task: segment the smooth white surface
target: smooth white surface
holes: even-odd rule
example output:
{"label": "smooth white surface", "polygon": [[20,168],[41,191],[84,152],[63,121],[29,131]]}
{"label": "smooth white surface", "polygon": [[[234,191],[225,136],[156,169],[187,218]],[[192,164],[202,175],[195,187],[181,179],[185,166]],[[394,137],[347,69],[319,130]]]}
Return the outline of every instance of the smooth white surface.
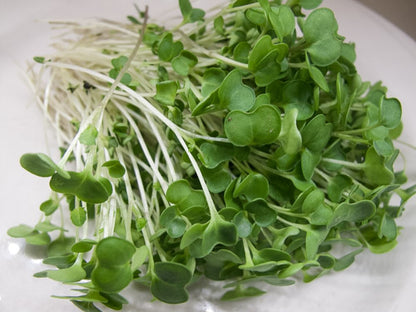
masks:
{"label": "smooth white surface", "polygon": [[[37,206],[48,197],[47,181],[27,174],[18,164],[19,156],[25,152],[49,152],[48,140],[53,150],[53,139],[46,137],[47,128],[28,88],[25,84],[21,70],[25,68],[25,62],[36,55],[41,55],[47,51],[51,35],[48,25],[37,20],[46,19],[100,17],[121,20],[134,11],[132,1],[100,0],[20,0],[6,1],[0,0],[0,101],[2,118],[0,125],[0,312],[45,311],[76,311],[75,307],[66,301],[50,298],[52,294],[61,295],[68,294],[67,288],[47,279],[34,279],[32,274],[44,268],[31,248],[25,247],[22,241],[7,237],[6,232],[8,228],[20,223],[35,224],[39,216]],[[334,311],[345,312],[354,311],[415,312],[414,296],[416,289],[416,222],[415,199],[408,204],[405,216],[399,221],[404,228],[399,238],[399,244],[392,252],[382,255],[374,255],[366,252],[358,256],[355,263],[345,271],[325,276],[310,284],[298,283],[294,286],[277,288],[265,286],[269,293],[259,298],[229,303],[222,303],[217,300],[222,290],[210,285],[203,287],[200,283],[191,289],[191,301],[186,305],[170,306],[156,302],[151,304],[151,296],[144,290],[129,289],[124,294],[130,302],[125,311],[199,311],[209,312],[220,311],[297,312]],[[323,3],[334,10],[340,26],[339,33],[347,37],[347,41],[356,41],[358,70],[364,79],[374,82],[381,80],[389,87],[389,96],[399,97],[403,105],[405,128],[402,139],[416,146],[416,122],[412,119],[416,114],[416,43],[388,22],[352,0],[328,0]],[[157,0],[151,6],[151,16],[164,22],[176,14],[168,8],[175,7],[176,0]],[[415,151],[401,146],[408,161],[408,174],[412,181],[416,181]],[[194,1],[196,7],[208,7],[221,1]],[[145,2],[138,0],[140,6]]]}

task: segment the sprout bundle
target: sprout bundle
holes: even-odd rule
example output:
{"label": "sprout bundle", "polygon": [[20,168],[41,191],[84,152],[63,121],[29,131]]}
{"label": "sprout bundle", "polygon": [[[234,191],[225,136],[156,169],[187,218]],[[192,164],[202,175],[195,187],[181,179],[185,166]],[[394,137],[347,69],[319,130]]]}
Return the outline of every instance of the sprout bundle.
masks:
{"label": "sprout bundle", "polygon": [[[405,173],[394,168],[399,152],[392,143],[401,133],[401,103],[396,99],[386,97],[386,87],[361,81],[354,65],[354,46],[339,35],[337,22],[332,11],[326,8],[317,8],[321,1],[306,0],[270,1],[236,0],[209,16],[186,0],[179,0],[183,21],[172,29],[148,22],[147,11],[140,11],[125,24],[105,21],[60,24],[68,35],[55,44],[56,52],[50,57],[35,57],[39,68],[31,69],[30,76],[39,103],[56,134],[62,153],[57,163],[43,153],[22,155],[21,165],[33,174],[50,179],[51,197],[40,205],[43,218],[33,227],[22,225],[9,229],[9,236],[25,238],[28,244],[47,245],[48,255],[43,262],[57,267],[35,274],[77,286],[77,294],[65,297],[84,311],[97,311],[96,303],[118,310],[128,302],[118,293],[131,283],[145,284],[159,301],[179,304],[188,300],[187,286],[201,276],[224,282],[227,288],[222,300],[261,295],[261,282],[276,285],[292,285],[300,275],[306,283],[326,273],[346,269],[365,247],[377,254],[394,248],[399,230],[394,220],[402,215],[406,202],[414,193],[414,188],[400,188],[406,181]],[[340,244],[343,255],[331,251]],[[390,201],[395,193],[400,199],[399,203]]]}

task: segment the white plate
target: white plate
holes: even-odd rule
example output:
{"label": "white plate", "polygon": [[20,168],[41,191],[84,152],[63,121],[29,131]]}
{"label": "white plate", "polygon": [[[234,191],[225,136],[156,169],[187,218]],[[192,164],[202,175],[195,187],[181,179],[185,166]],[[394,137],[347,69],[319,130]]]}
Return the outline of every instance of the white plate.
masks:
{"label": "white plate", "polygon": [[[103,17],[122,20],[134,10],[131,1],[101,0],[40,0],[34,1],[14,0],[0,3],[0,101],[2,116],[0,124],[0,200],[0,312],[43,311],[76,311],[70,302],[50,298],[51,294],[63,295],[68,293],[67,288],[49,280],[32,278],[32,274],[44,268],[31,248],[25,247],[22,241],[7,237],[6,232],[8,228],[19,223],[34,224],[39,216],[37,207],[48,195],[47,182],[27,174],[18,164],[19,156],[25,152],[49,152],[48,141],[54,146],[53,139],[46,139],[46,127],[20,71],[25,68],[25,61],[48,50],[50,35],[49,26],[36,20],[48,18],[66,18]],[[269,293],[258,298],[229,303],[220,303],[214,287],[196,287],[191,292],[191,301],[186,305],[170,306],[156,302],[150,304],[151,296],[146,292],[129,290],[124,293],[131,303],[125,311],[257,311],[261,312],[276,311],[292,312],[297,311],[384,311],[414,311],[414,296],[416,289],[416,223],[415,200],[408,205],[404,218],[399,221],[404,227],[400,236],[398,246],[388,254],[376,255],[366,252],[358,256],[356,262],[345,271],[327,275],[310,284],[299,283],[293,286],[281,288],[265,287]],[[339,33],[357,44],[357,67],[364,80],[375,82],[381,80],[389,87],[389,96],[398,97],[403,103],[405,129],[402,139],[416,146],[416,123],[412,119],[416,114],[416,43],[390,23],[352,0],[327,1],[323,3],[334,10],[340,25]],[[175,6],[176,0],[159,0],[151,5],[151,16],[165,20],[176,13],[165,9]],[[416,181],[415,151],[402,147],[408,161],[408,174],[412,181]],[[219,1],[195,1],[195,6],[206,7]]]}

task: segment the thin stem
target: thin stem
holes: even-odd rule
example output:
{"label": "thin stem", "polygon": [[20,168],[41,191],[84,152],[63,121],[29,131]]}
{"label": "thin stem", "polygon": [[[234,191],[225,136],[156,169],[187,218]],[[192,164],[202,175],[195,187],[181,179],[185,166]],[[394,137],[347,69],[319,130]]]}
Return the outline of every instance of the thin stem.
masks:
{"label": "thin stem", "polygon": [[105,108],[124,75],[126,73],[130,66],[137,53],[139,48],[143,42],[144,34],[146,28],[148,17],[148,7],[146,6],[144,14],[144,21],[141,29],[140,36],[135,46],[128,59],[122,68],[119,72],[114,82],[100,104],[99,108],[100,112],[100,116],[99,121],[97,127],[98,129],[101,122],[103,116]]}
{"label": "thin stem", "polygon": [[341,133],[333,133],[333,136],[346,140],[353,142],[365,144],[369,145],[369,141],[368,140],[356,137]]}
{"label": "thin stem", "polygon": [[325,162],[336,164],[348,167],[348,168],[355,169],[359,170],[365,168],[365,164],[363,163],[354,163],[337,159],[327,158],[323,157],[325,158],[322,158],[322,161]]}
{"label": "thin stem", "polygon": [[338,134],[344,135],[359,134],[373,129],[379,126],[379,124],[378,124],[368,127],[356,129],[349,130],[335,131],[332,133],[335,135],[340,135]]}
{"label": "thin stem", "polygon": [[395,142],[397,142],[410,148],[414,150],[416,150],[416,145],[414,145],[399,139],[395,139]]}

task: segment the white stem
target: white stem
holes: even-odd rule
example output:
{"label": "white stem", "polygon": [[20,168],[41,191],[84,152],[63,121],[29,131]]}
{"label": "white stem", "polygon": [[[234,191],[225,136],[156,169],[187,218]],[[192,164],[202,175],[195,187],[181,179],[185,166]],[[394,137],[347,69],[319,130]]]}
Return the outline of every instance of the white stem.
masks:
{"label": "white stem", "polygon": [[[130,88],[120,83],[119,88],[128,93],[131,97],[136,99],[150,112],[158,119],[171,129],[177,138],[180,144],[183,148],[189,159],[194,169],[200,183],[206,199],[209,208],[211,213],[214,214],[216,213],[215,205],[209,191],[197,162],[188,148],[186,143],[181,134],[180,128],[165,116],[158,110],[148,101],[143,97]],[[52,62],[44,64],[45,65],[71,69],[76,71],[80,71],[91,75],[97,78],[107,82],[114,83],[114,79],[112,78],[92,70],[75,65],[61,63]],[[143,109],[142,107],[138,107],[139,109]],[[79,136],[79,132],[77,135]]]}
{"label": "white stem", "polygon": [[164,191],[166,191],[168,186],[167,182],[164,179],[161,175],[158,168],[156,166],[148,149],[140,130],[133,119],[120,104],[116,103],[115,104],[116,106],[123,115],[125,116],[136,135],[136,139],[137,139],[144,154],[146,159],[152,170],[154,175],[156,176]]}

